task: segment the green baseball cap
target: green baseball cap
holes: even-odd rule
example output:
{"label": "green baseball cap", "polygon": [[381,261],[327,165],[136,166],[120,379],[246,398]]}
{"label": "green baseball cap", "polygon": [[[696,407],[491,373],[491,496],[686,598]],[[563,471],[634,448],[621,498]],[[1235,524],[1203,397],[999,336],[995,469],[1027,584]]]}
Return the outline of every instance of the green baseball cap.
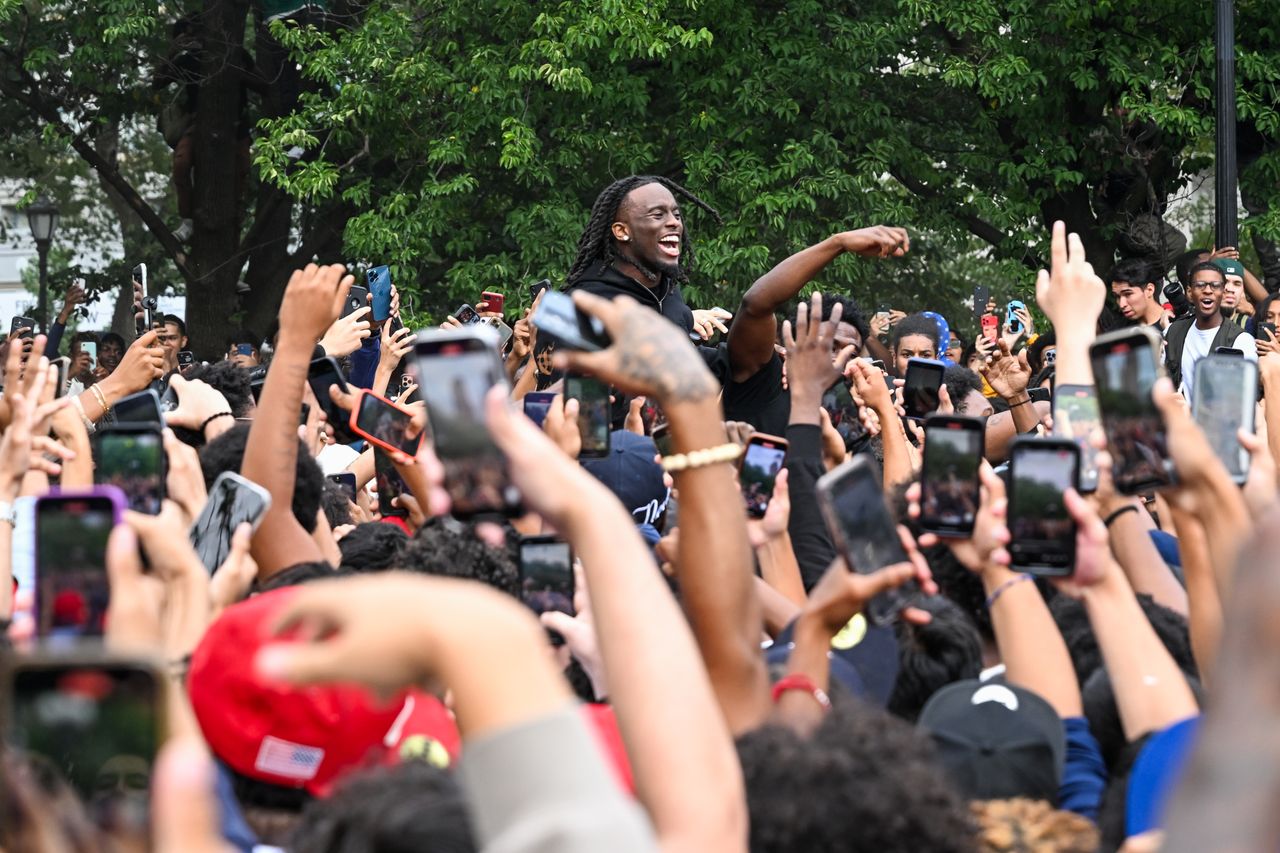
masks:
{"label": "green baseball cap", "polygon": [[1214,264],[1227,276],[1234,276],[1243,279],[1244,275],[1244,267],[1238,260],[1227,258],[1221,258],[1214,261]]}

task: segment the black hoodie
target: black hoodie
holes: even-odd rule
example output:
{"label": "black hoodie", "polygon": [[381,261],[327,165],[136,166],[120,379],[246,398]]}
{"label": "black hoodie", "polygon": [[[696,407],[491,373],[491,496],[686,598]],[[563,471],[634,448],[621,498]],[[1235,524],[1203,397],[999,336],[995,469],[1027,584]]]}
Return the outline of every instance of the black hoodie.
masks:
{"label": "black hoodie", "polygon": [[626,294],[641,304],[654,309],[688,333],[693,331],[693,313],[684,301],[678,284],[669,275],[663,275],[658,287],[650,289],[602,262],[597,262],[578,279],[565,289],[569,294],[578,289],[610,300],[620,294]]}

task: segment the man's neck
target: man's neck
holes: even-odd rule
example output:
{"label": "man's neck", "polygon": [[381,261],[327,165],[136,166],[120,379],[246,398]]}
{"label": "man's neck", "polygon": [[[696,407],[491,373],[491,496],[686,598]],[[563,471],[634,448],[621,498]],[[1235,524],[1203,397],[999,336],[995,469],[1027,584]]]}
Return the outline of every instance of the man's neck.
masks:
{"label": "man's neck", "polygon": [[639,284],[651,290],[657,290],[662,282],[663,274],[646,269],[638,263],[623,257],[616,257],[612,265],[615,270]]}
{"label": "man's neck", "polygon": [[1164,311],[1163,307],[1157,303],[1153,303],[1146,311],[1141,318],[1143,324],[1148,325],[1152,325],[1160,321],[1164,315]]}
{"label": "man's neck", "polygon": [[1223,318],[1220,312],[1214,312],[1213,316],[1205,317],[1197,315],[1194,323],[1196,328],[1200,330],[1207,330],[1219,327],[1223,323]]}

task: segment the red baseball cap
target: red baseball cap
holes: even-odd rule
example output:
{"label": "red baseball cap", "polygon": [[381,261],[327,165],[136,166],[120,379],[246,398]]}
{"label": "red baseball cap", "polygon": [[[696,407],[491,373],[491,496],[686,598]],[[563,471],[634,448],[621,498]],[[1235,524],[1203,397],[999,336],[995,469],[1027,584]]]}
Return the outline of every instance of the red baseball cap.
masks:
{"label": "red baseball cap", "polygon": [[446,767],[458,757],[460,742],[455,722],[447,709],[432,694],[406,689],[384,704],[365,688],[345,683],[304,687],[265,682],[258,677],[253,662],[260,647],[273,640],[268,628],[297,588],[284,588],[256,596],[226,609],[208,629],[192,656],[187,685],[194,713],[214,754],[239,774],[282,787],[300,788],[317,797],[328,796],[337,780],[351,771],[418,757]]}

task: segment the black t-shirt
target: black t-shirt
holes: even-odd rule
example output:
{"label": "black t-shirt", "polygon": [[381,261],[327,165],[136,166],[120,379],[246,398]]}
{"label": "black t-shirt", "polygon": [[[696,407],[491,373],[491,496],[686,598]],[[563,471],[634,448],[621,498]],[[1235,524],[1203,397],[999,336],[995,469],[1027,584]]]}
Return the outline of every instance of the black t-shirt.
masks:
{"label": "black t-shirt", "polygon": [[790,396],[782,384],[783,363],[776,351],[766,365],[742,382],[733,382],[727,342],[713,348],[705,347],[701,348],[708,365],[723,388],[722,406],[726,420],[747,422],[758,431],[775,436],[784,436],[789,421],[790,413]]}

